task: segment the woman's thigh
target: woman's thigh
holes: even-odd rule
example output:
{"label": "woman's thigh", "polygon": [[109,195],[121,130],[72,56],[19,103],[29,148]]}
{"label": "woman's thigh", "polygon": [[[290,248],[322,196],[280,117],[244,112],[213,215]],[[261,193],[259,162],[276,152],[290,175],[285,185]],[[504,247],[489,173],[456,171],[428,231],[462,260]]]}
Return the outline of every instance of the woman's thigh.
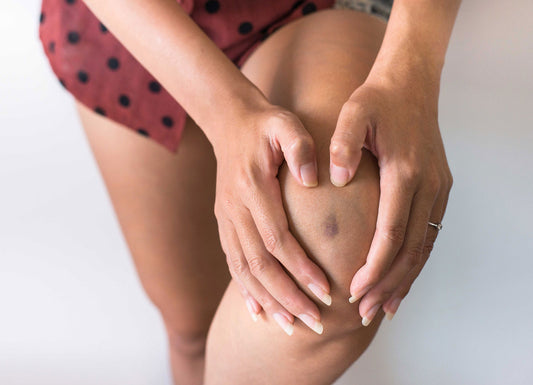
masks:
{"label": "woman's thigh", "polygon": [[166,325],[175,336],[193,337],[205,335],[217,306],[230,278],[225,262],[225,257],[219,242],[217,225],[213,210],[215,191],[216,162],[210,143],[195,123],[188,117],[177,154],[171,153],[158,144],[127,129],[123,126],[99,115],[77,102],[77,107],[83,127],[106,187],[117,218],[135,264],[141,282],[149,297],[161,312]]}
{"label": "woman's thigh", "polygon": [[[319,185],[313,189],[300,186],[289,173],[287,165],[283,164],[278,175],[290,229],[309,255],[326,273],[331,285],[332,306],[328,307],[319,301],[303,285],[297,284],[317,305],[321,311],[324,330],[323,335],[317,335],[296,317],[293,336],[287,336],[269,314],[264,314],[256,324],[250,318],[235,283],[231,281],[218,309],[208,336],[206,370],[206,384],[286,384],[299,382],[307,384],[330,384],[365,350],[376,333],[383,316],[383,311],[377,314],[370,326],[362,328],[357,303],[348,303],[350,281],[357,269],[363,265],[375,230],[379,197],[379,171],[375,157],[364,148],[360,165],[354,179],[343,188],[334,187],[329,180],[329,145],[341,107],[355,89],[363,83],[374,61],[382,41],[386,24],[372,16],[351,10],[328,9],[316,12],[283,27],[266,40],[249,58],[242,67],[242,71],[273,103],[287,108],[298,116],[315,141],[317,151],[319,172]],[[335,232],[327,231],[334,226]]]}

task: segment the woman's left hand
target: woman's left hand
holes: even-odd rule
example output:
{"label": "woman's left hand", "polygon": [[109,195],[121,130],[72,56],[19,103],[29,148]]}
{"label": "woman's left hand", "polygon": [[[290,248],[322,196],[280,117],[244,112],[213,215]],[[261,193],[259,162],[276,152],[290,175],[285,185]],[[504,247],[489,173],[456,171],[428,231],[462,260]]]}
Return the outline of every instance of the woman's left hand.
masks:
{"label": "woman's left hand", "polygon": [[377,159],[380,171],[380,192],[379,207],[375,232],[366,262],[356,273],[350,285],[350,303],[360,299],[359,310],[365,326],[372,320],[381,305],[390,320],[430,255],[438,231],[435,227],[428,225],[428,221],[439,224],[443,218],[453,180],[447,161],[438,123],[438,84],[410,79],[405,81],[391,81],[384,77],[368,77],[364,84],[357,88],[342,107],[330,146],[330,174],[333,185],[342,186],[352,180],[360,161],[363,147],[372,152]]}

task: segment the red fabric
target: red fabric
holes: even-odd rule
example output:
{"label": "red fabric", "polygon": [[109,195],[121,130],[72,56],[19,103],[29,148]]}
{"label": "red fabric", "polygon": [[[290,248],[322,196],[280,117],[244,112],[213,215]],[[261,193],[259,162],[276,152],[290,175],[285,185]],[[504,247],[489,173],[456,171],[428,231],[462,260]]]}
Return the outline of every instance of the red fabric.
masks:
{"label": "red fabric", "polygon": [[[61,83],[78,101],[97,112],[159,143],[172,152],[177,151],[187,116],[186,112],[143,66],[129,52],[97,18],[81,0],[43,0],[41,6],[39,37],[52,69]],[[267,36],[283,25],[317,10],[332,7],[335,0],[177,0],[186,12],[231,60],[239,68]]]}

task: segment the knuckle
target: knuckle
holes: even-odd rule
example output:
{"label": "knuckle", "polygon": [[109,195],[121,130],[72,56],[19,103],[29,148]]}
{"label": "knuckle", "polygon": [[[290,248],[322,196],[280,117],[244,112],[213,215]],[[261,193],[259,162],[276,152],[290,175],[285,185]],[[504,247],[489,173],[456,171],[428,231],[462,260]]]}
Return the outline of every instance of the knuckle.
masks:
{"label": "knuckle", "polygon": [[239,191],[247,191],[252,188],[253,188],[253,182],[252,178],[250,178],[249,172],[244,168],[239,168],[236,173],[236,187],[237,187]]}
{"label": "knuckle", "polygon": [[392,288],[383,288],[378,294],[378,301],[382,303],[386,302],[389,298],[391,298],[394,293],[395,290]]}
{"label": "knuckle", "polygon": [[265,293],[262,293],[255,296],[256,301],[260,304],[262,308],[266,310],[268,309],[272,309],[273,305],[273,303],[271,297]]}
{"label": "knuckle", "polygon": [[258,276],[262,275],[265,271],[267,267],[266,259],[264,257],[260,256],[253,256],[255,257],[251,257],[248,261],[249,268],[252,273],[254,276]]}
{"label": "knuckle", "polygon": [[236,275],[241,276],[245,275],[248,269],[248,268],[245,263],[244,263],[240,260],[236,260],[229,258],[229,262],[228,265],[230,265]]}
{"label": "knuckle", "polygon": [[416,266],[420,261],[423,251],[424,247],[420,244],[416,244],[418,245],[413,245],[410,247],[406,249],[406,261],[409,266],[412,267]]}
{"label": "knuckle", "polygon": [[402,300],[407,296],[410,291],[412,285],[410,284],[405,286],[400,289],[399,294],[400,298],[402,298]]}
{"label": "knuckle", "polygon": [[432,251],[434,246],[434,242],[432,241],[430,242],[426,242],[423,248],[423,255],[429,255]]}
{"label": "knuckle", "polygon": [[262,234],[265,246],[265,247],[269,253],[274,254],[280,247],[282,243],[282,233],[278,229],[272,227],[266,228]]}
{"label": "knuckle", "polygon": [[358,112],[361,111],[362,107],[361,103],[359,101],[352,99],[348,99],[342,106],[341,111],[342,113],[353,114]]}
{"label": "knuckle", "polygon": [[296,302],[294,298],[290,295],[282,295],[278,301],[284,308],[290,311],[291,309],[295,309],[296,307]]}
{"label": "knuckle", "polygon": [[331,157],[341,161],[350,158],[351,150],[348,139],[344,134],[342,135],[337,135],[332,138],[329,150],[330,150]]}
{"label": "knuckle", "polygon": [[400,245],[404,243],[403,242],[405,237],[405,230],[403,226],[401,225],[391,225],[382,229],[381,232],[382,236],[387,240],[396,245]]}
{"label": "knuckle", "polygon": [[452,189],[451,188],[453,185],[454,179],[453,181],[453,177],[451,173],[452,172],[448,173],[447,183],[448,189]]}
{"label": "knuckle", "polygon": [[222,198],[222,200],[219,205],[218,212],[219,210],[219,215],[224,211],[231,212],[229,213],[234,212],[235,208],[235,202],[233,198],[229,194],[225,194],[224,198]]}
{"label": "knuckle", "polygon": [[402,174],[403,178],[402,178],[404,183],[408,185],[410,185],[416,182],[419,178],[421,174],[421,171],[420,166],[413,164],[409,164],[409,165],[405,167],[403,172]]}
{"label": "knuckle", "polygon": [[312,152],[313,150],[313,141],[311,137],[307,135],[299,135],[292,139],[290,146],[289,144],[289,151],[294,154],[307,153]]}

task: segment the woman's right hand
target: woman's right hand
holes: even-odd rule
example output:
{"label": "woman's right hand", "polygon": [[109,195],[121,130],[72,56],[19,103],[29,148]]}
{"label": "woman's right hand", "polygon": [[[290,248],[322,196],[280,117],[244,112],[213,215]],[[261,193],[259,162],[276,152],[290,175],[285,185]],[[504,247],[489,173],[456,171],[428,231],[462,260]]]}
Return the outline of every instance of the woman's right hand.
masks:
{"label": "woman's right hand", "polygon": [[217,221],[222,248],[225,253],[231,275],[238,285],[254,321],[261,309],[271,314],[284,330],[291,336],[295,315],[317,333],[322,334],[319,308],[295,283],[284,270],[282,266],[327,305],[331,305],[330,288],[324,272],[309,259],[299,243],[290,232],[286,215],[283,206],[279,180],[277,178],[278,171],[285,158],[291,173],[302,185],[310,187],[317,185],[317,171],[315,149],[313,139],[295,114],[279,106],[267,104],[260,108],[248,109],[245,113],[224,122],[223,133],[212,143],[217,161],[216,197],[214,210]]}

